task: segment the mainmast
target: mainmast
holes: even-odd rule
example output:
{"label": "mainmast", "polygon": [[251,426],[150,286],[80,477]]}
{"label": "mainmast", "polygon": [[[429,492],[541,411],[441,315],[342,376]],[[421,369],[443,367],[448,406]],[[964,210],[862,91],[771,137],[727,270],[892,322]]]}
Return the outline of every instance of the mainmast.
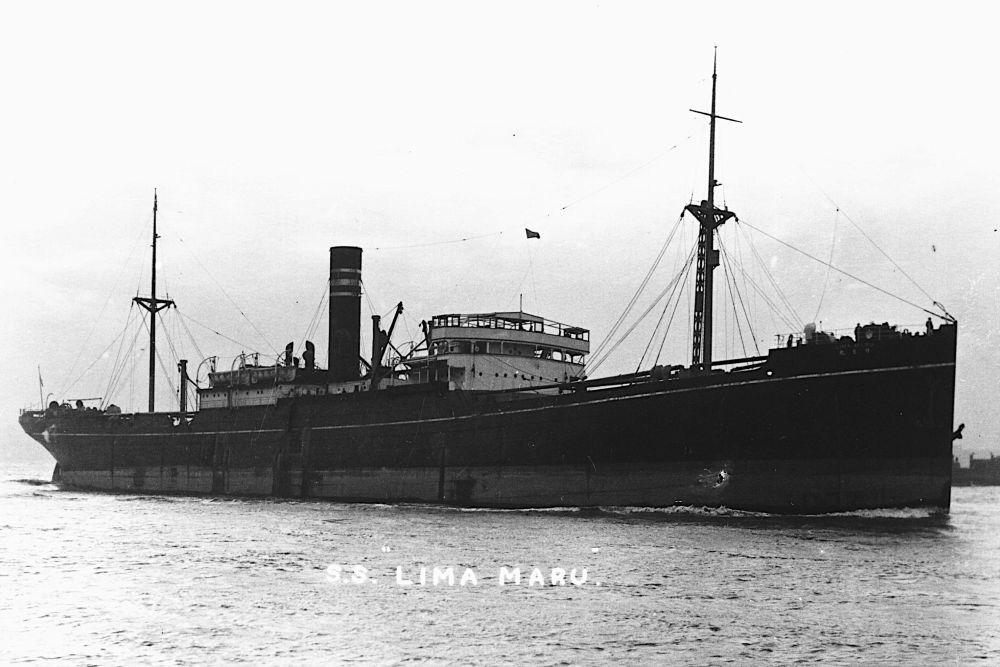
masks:
{"label": "mainmast", "polygon": [[132,300],[150,313],[149,332],[150,336],[149,343],[149,379],[148,412],[155,412],[155,373],[156,351],[155,347],[156,315],[159,311],[175,304],[171,299],[158,299],[156,295],[156,256],[158,235],[157,230],[157,192],[154,188],[152,251],[151,289],[150,297],[134,297]]}
{"label": "mainmast", "polygon": [[734,212],[716,208],[714,202],[714,188],[719,184],[715,179],[715,142],[716,120],[721,119],[736,122],[742,121],[716,115],[716,57],[713,62],[711,113],[690,109],[694,112],[710,117],[710,133],[707,198],[698,205],[692,204],[685,207],[700,223],[697,259],[693,324],[692,366],[710,370],[712,362],[712,327],[713,271],[719,264],[719,254],[714,245],[714,234],[716,228],[735,216]]}

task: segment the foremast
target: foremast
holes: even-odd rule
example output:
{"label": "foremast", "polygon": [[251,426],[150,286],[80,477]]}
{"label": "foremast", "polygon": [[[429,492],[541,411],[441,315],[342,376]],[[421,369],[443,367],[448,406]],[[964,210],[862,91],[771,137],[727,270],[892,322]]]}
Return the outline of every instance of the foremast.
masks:
{"label": "foremast", "polygon": [[734,119],[716,115],[716,57],[713,63],[711,109],[709,113],[692,109],[692,112],[708,116],[710,120],[709,155],[707,199],[698,204],[690,204],[684,208],[700,222],[697,256],[692,345],[692,366],[710,370],[712,362],[712,333],[713,271],[719,264],[719,253],[715,248],[714,239],[715,229],[734,216],[735,212],[716,208],[714,202],[714,188],[719,184],[714,177],[716,119],[740,122]]}
{"label": "foremast", "polygon": [[155,380],[156,346],[156,314],[161,310],[175,304],[171,299],[159,299],[156,295],[156,287],[157,241],[158,237],[157,230],[157,193],[154,188],[152,247],[152,264],[150,297],[134,296],[133,301],[150,313],[149,332],[149,371],[148,412],[155,412]]}

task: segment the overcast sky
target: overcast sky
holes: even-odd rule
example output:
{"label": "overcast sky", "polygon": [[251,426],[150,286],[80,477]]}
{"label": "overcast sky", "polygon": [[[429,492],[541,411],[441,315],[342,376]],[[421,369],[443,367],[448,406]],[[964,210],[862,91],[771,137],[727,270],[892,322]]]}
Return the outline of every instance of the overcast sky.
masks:
{"label": "overcast sky", "polygon": [[[18,408],[39,404],[37,366],[54,398],[104,396],[133,295],[148,293],[152,188],[160,192],[160,287],[176,300],[199,347],[182,352],[196,367],[202,355],[218,354],[226,367],[240,351],[258,350],[270,359],[290,340],[301,346],[325,287],[329,245],[362,245],[367,299],[382,314],[402,299],[407,312],[397,342],[417,336],[417,322],[439,313],[516,309],[522,293],[525,310],[592,329],[594,345],[602,341],[645,274],[685,204],[705,194],[708,123],[687,110],[708,108],[713,45],[719,46],[719,113],[743,120],[719,126],[718,194],[744,220],[833,263],[928,310],[937,299],[960,321],[956,422],[967,423],[962,448],[1000,454],[998,316],[1000,297],[1000,191],[993,21],[980,4],[866,3],[470,3],[97,3],[7,3],[0,12],[0,217],[3,227],[0,340],[7,351],[8,371],[0,390],[0,411],[14,436]],[[754,244],[803,324],[816,318],[828,329],[876,320],[921,327],[927,313],[835,274],[761,235]],[[145,345],[141,336],[131,356],[135,379],[122,378],[116,403],[144,410]],[[658,311],[603,367],[600,374],[635,370]],[[659,293],[694,240],[694,223],[688,219],[650,289]],[[716,313],[717,357],[743,354],[726,299]],[[787,330],[753,294],[755,336],[763,350]],[[684,305],[660,362],[690,363]],[[731,223],[722,232],[734,253],[750,249]],[[162,326],[181,347],[188,337],[176,317]],[[900,273],[851,223],[859,225],[915,282]],[[325,320],[313,337],[325,363]],[[159,406],[170,406],[170,389],[162,385]],[[539,240],[524,239],[525,226],[541,233]]]}

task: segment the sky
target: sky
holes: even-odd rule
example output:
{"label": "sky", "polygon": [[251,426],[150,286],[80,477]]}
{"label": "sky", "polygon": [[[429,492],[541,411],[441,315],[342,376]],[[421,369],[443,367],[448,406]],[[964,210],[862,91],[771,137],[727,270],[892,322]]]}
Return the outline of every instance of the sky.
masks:
{"label": "sky", "polygon": [[[1000,297],[1000,174],[992,67],[999,59],[986,6],[976,3],[712,3],[599,3],[569,2],[79,3],[6,3],[0,11],[0,223],[3,229],[0,339],[9,360],[0,400],[8,440],[27,441],[16,425],[18,409],[39,405],[39,372],[53,399],[108,397],[127,409],[145,407],[146,344],[127,327],[132,296],[148,294],[153,189],[159,191],[159,289],[178,303],[159,328],[195,368],[211,354],[226,368],[240,352],[259,351],[268,364],[289,341],[314,340],[325,364],[325,321],[314,324],[325,286],[329,246],[363,246],[364,319],[405,303],[396,342],[417,338],[420,320],[442,313],[523,310],[591,329],[594,348],[603,341],[648,271],[686,203],[705,197],[708,134],[705,118],[688,111],[709,107],[713,47],[718,47],[718,112],[743,123],[719,123],[716,195],[742,220],[722,228],[733,261],[766,286],[763,264],[795,313],[776,317],[760,289],[735,308],[719,268],[715,357],[741,356],[815,320],[825,329],[852,329],[857,322],[888,321],[920,329],[936,299],[959,321],[956,421],[967,425],[955,453],[1000,454],[998,316]],[[690,363],[686,294],[662,348],[653,332],[662,302],[600,368],[599,374],[635,371],[652,336],[661,363]],[[685,218],[635,313],[641,313],[679,270],[694,239],[694,222]],[[746,222],[899,297],[889,297],[748,229]],[[157,407],[169,409],[172,389],[161,379]],[[132,371],[111,382],[115,358]],[[734,326],[746,308],[754,333]]]}

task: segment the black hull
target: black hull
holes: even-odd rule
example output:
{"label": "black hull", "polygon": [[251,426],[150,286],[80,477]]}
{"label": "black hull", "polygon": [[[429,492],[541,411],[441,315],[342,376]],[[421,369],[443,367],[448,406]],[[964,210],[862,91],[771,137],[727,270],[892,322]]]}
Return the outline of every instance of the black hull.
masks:
{"label": "black hull", "polygon": [[706,374],[546,396],[467,393],[434,386],[350,395],[300,398],[265,407],[203,410],[189,422],[164,413],[110,416],[94,411],[25,413],[21,425],[58,460],[64,486],[130,492],[302,497],[343,501],[448,503],[466,506],[508,508],[566,506],[708,506],[783,513],[821,513],[873,508],[928,506],[947,509],[950,503],[954,380],[954,328],[949,336],[938,336],[859,361],[823,357],[826,352],[773,351],[766,365],[756,371]]}

